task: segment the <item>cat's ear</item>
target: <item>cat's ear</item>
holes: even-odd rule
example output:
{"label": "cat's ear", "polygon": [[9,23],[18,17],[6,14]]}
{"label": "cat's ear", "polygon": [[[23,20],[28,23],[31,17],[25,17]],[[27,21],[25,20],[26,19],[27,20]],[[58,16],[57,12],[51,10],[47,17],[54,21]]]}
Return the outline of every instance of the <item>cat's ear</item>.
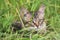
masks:
{"label": "cat's ear", "polygon": [[27,22],[28,20],[29,22],[31,18],[31,14],[27,9],[27,8],[22,7],[20,10],[20,14],[23,20]]}
{"label": "cat's ear", "polygon": [[42,4],[37,12],[37,13],[39,17],[39,19],[43,19],[44,17],[45,12],[44,12],[46,7],[44,7],[46,6]]}

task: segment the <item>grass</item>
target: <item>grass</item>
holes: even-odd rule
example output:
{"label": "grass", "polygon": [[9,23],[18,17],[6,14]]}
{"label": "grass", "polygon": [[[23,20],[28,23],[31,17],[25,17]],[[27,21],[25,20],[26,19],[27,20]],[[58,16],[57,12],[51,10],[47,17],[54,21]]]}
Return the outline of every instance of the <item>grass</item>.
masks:
{"label": "grass", "polygon": [[[60,40],[60,0],[0,0],[0,40]],[[45,6],[46,4],[45,17],[45,18],[47,22],[48,30],[47,29],[48,32],[47,33],[42,35],[38,34],[33,34],[32,32],[28,33],[25,33],[25,30],[24,33],[20,34],[18,32],[14,33],[13,34],[10,28],[11,24],[16,20],[21,20],[19,14],[20,8],[23,4],[28,10],[33,11],[37,10],[37,8],[38,8],[41,3],[42,5],[42,2]],[[23,35],[29,36],[28,35],[30,36],[28,37],[23,37]]]}

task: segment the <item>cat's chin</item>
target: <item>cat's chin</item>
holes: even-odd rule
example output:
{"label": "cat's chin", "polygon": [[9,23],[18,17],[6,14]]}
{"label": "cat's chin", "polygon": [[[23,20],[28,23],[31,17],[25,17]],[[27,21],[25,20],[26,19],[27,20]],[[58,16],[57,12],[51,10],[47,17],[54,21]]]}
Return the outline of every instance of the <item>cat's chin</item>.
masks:
{"label": "cat's chin", "polygon": [[[36,28],[38,27],[28,27],[28,31],[40,31],[41,29],[40,27]],[[42,29],[42,30],[43,30],[44,29]]]}
{"label": "cat's chin", "polygon": [[28,27],[28,31],[30,31],[34,30],[34,31],[38,28],[36,27]]}
{"label": "cat's chin", "polygon": [[46,31],[46,26],[45,21],[44,23],[37,28],[38,27],[28,27],[28,31],[36,31],[40,33],[45,33]]}

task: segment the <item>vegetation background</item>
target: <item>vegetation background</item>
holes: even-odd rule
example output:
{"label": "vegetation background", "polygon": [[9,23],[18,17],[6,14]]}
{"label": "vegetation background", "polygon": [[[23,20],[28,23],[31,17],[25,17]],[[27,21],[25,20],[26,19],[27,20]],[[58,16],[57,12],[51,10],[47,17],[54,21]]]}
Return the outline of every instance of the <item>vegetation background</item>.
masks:
{"label": "vegetation background", "polygon": [[[0,0],[0,40],[60,40],[60,0]],[[32,31],[29,35],[31,36],[27,37],[23,37],[23,35],[27,35],[29,33],[24,34],[26,33],[20,34],[18,32],[14,33],[13,34],[10,28],[11,25],[13,21],[18,20],[16,19],[20,20],[20,15],[19,17],[20,12],[19,14],[20,8],[23,4],[28,10],[33,11],[37,10],[37,8],[38,8],[41,3],[42,5],[42,2],[45,6],[46,4],[45,17],[46,21],[47,19],[47,24],[48,28],[47,33],[42,35],[34,34],[32,34]],[[24,31],[24,30],[23,29],[23,31]]]}

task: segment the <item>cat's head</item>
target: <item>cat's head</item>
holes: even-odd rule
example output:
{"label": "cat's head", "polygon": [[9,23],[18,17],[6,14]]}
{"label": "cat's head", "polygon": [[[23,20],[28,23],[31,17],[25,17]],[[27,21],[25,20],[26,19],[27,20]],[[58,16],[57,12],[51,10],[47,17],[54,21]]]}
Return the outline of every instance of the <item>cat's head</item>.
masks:
{"label": "cat's head", "polygon": [[[41,4],[37,12],[35,13],[34,14],[33,21],[36,22],[40,19],[44,19],[44,16],[45,12],[44,14],[45,9],[45,5],[42,4],[42,6]],[[31,14],[27,9],[27,8],[22,7],[20,10],[20,14],[23,20],[27,22],[30,21],[31,21],[32,15],[31,16],[32,12]]]}

